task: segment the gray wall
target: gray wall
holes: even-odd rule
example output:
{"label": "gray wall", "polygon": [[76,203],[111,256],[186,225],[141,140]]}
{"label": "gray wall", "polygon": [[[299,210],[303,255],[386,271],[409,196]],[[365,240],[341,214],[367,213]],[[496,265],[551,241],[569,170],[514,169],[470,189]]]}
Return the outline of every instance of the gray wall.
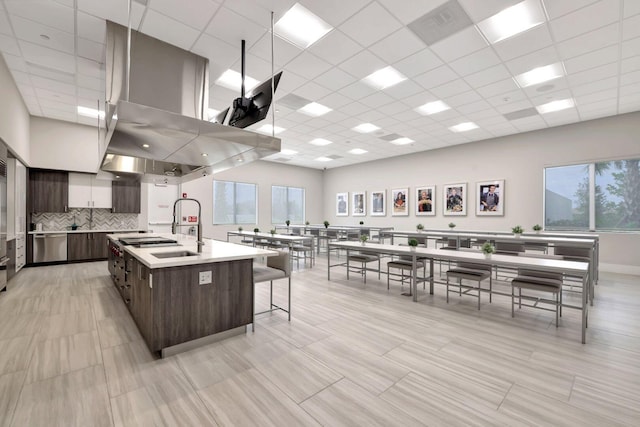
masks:
{"label": "gray wall", "polygon": [[[324,186],[324,218],[334,224],[356,224],[361,220],[370,225],[386,225],[401,229],[415,229],[416,223],[423,223],[426,228],[445,228],[449,222],[455,222],[459,229],[507,230],[519,224],[528,229],[536,223],[543,224],[543,167],[623,158],[640,157],[640,112],[487,140],[330,170],[325,173]],[[601,237],[601,268],[615,271],[640,274],[640,233],[599,233]],[[366,217],[335,217],[335,197],[338,192],[366,191],[369,199],[370,190],[387,189],[387,217],[370,217],[368,208]],[[479,217],[475,216],[476,182],[505,179],[504,217]],[[467,182],[467,216],[442,216],[442,193],[444,184]],[[436,185],[436,217],[415,217],[413,188],[422,185]],[[409,217],[395,217],[390,215],[389,201],[391,188],[410,188]]]}

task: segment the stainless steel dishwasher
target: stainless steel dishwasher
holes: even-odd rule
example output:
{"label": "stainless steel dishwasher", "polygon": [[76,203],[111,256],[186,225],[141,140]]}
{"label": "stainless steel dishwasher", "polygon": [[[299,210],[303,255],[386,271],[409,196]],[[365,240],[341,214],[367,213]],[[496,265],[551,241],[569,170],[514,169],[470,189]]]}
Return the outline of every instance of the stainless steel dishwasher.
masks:
{"label": "stainless steel dishwasher", "polygon": [[67,233],[48,233],[46,234],[33,234],[33,262],[36,263],[63,261],[67,260]]}

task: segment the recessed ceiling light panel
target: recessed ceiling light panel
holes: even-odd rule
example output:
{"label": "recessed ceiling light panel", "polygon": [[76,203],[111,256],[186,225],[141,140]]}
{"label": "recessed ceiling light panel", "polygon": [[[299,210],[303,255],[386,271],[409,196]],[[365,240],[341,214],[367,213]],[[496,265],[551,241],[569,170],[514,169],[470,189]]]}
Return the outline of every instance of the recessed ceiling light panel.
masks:
{"label": "recessed ceiling light panel", "polygon": [[265,124],[256,130],[259,132],[264,133],[270,135],[273,133],[278,134],[286,130],[287,129],[277,126],[274,127],[272,133],[272,125],[270,124]]}
{"label": "recessed ceiling light panel", "polygon": [[331,141],[326,139],[320,138],[316,138],[309,142],[309,143],[315,145],[320,146],[324,146],[334,143]]}
{"label": "recessed ceiling light panel", "polygon": [[447,104],[440,100],[436,101],[430,102],[416,108],[415,111],[423,115],[429,115],[438,113],[450,109],[450,108]]}
{"label": "recessed ceiling light panel", "polygon": [[307,115],[314,117],[318,117],[328,113],[333,110],[332,109],[316,102],[312,102],[297,110]]}
{"label": "recessed ceiling light panel", "polygon": [[370,123],[363,123],[353,128],[353,130],[354,130],[360,133],[370,133],[380,129],[379,127],[374,125]]}
{"label": "recessed ceiling light panel", "polygon": [[315,161],[326,162],[328,162],[334,160],[328,157],[321,156],[321,157],[316,158]]}
{"label": "recessed ceiling light panel", "polygon": [[391,144],[400,145],[405,145],[411,143],[415,141],[411,139],[406,137],[402,137],[389,142],[393,143]]}
{"label": "recessed ceiling light panel", "polygon": [[298,3],[296,3],[274,24],[274,32],[275,34],[302,49],[306,49],[334,28],[307,9]]}
{"label": "recessed ceiling light panel", "polygon": [[97,110],[97,109],[80,106],[77,106],[77,113],[80,115],[87,117],[104,119],[105,115],[105,113],[106,112]]}
{"label": "recessed ceiling light panel", "polygon": [[[239,91],[241,87],[242,79],[241,74],[233,70],[227,69],[215,82],[216,84],[235,91]],[[255,79],[245,75],[245,91],[249,91],[260,83]]]}
{"label": "recessed ceiling light panel", "polygon": [[298,152],[294,150],[288,149],[282,149],[280,152],[280,154],[287,155],[293,155],[298,154]]}
{"label": "recessed ceiling light panel", "polygon": [[478,23],[478,27],[490,43],[496,43],[518,34],[532,28],[545,22],[545,16],[540,4],[539,0],[526,0],[522,2],[507,8],[496,14]]}
{"label": "recessed ceiling light panel", "polygon": [[567,98],[569,99],[558,100],[537,106],[536,108],[539,113],[542,114],[559,111],[570,108],[574,107],[575,103],[572,98]]}
{"label": "recessed ceiling light panel", "polygon": [[449,127],[449,131],[450,130],[454,132],[463,132],[475,129],[479,128],[478,127],[475,123],[471,122],[464,122],[457,125]]}
{"label": "recessed ceiling light panel", "polygon": [[379,90],[381,90],[395,85],[407,79],[407,77],[402,74],[391,66],[388,66],[379,70],[378,70],[364,78],[363,81],[369,85]]}
{"label": "recessed ceiling light panel", "polygon": [[348,151],[350,152],[348,153],[359,155],[367,153],[369,151],[360,148],[356,148]]}
{"label": "recessed ceiling light panel", "polygon": [[515,79],[518,85],[522,88],[535,85],[561,77],[565,75],[564,68],[561,62],[548,65],[536,68],[516,76]]}

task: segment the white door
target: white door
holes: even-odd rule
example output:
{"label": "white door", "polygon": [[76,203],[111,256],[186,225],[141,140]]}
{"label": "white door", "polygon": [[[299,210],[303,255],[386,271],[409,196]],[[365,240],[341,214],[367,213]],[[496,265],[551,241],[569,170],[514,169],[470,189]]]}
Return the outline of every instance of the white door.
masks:
{"label": "white door", "polygon": [[148,184],[148,229],[156,233],[170,233],[173,219],[173,208],[174,202],[178,199],[179,189],[178,184]]}

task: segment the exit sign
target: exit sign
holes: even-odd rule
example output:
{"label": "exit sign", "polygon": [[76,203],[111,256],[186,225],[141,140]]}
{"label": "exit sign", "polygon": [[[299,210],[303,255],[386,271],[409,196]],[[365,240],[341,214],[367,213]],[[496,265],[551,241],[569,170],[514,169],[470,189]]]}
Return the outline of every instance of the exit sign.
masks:
{"label": "exit sign", "polygon": [[197,222],[197,216],[188,216],[188,222]]}

